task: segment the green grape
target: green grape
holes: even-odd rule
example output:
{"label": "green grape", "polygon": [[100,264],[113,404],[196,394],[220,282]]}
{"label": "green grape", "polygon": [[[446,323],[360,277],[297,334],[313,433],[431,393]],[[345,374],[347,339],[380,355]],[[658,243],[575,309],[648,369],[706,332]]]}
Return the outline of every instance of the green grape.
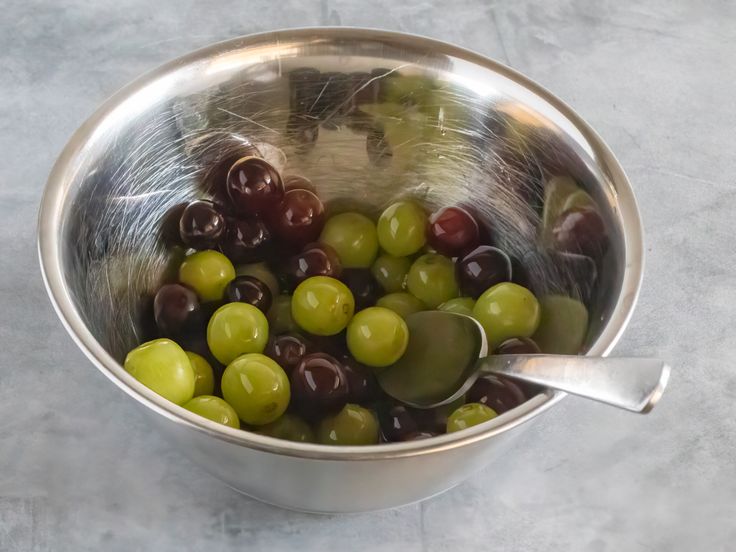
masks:
{"label": "green grape", "polygon": [[489,407],[480,403],[468,403],[457,408],[449,417],[447,421],[447,432],[450,433],[462,430],[483,423],[496,417],[497,413]]}
{"label": "green grape", "polygon": [[265,425],[277,419],[285,412],[290,400],[290,387],[287,375],[277,363],[264,355],[258,353],[244,354],[231,362],[224,371],[221,383],[223,397],[234,409],[241,420],[252,425]]}
{"label": "green grape", "polygon": [[168,339],[157,339],[142,344],[129,352],[124,362],[124,369],[144,385],[175,404],[181,405],[193,398],[195,386],[195,375],[188,356],[178,344]]}
{"label": "green grape", "polygon": [[353,296],[348,287],[338,280],[324,276],[315,276],[307,279],[298,286],[294,292],[291,303],[291,309],[292,317],[299,327],[308,332],[316,335],[325,336],[335,335],[345,328],[353,315],[355,304]]}
{"label": "green grape", "polygon": [[428,308],[433,309],[445,302],[458,296],[459,290],[455,274],[455,266],[451,259],[439,254],[430,253],[419,257],[413,264],[407,276],[407,288],[410,293],[422,301]]}
{"label": "green grape", "polygon": [[220,307],[212,316],[207,327],[207,342],[210,350],[216,359],[221,363],[227,365],[239,356],[248,353],[259,353],[263,351],[268,340],[269,329],[268,322],[264,314],[257,308],[249,304],[240,302],[233,302]]}
{"label": "green grape", "polygon": [[411,259],[404,257],[396,257],[385,254],[378,257],[373,264],[371,268],[371,272],[374,278],[388,294],[402,291],[405,287],[407,275],[412,263]]}
{"label": "green grape", "polygon": [[213,250],[205,250],[193,254],[185,258],[179,269],[179,280],[194,290],[202,301],[217,301],[222,299],[227,284],[235,278],[235,270],[229,259],[221,253]]}
{"label": "green grape", "polygon": [[252,276],[263,282],[269,289],[274,298],[280,295],[280,288],[278,280],[265,262],[258,263],[246,264],[235,266],[236,276]]}
{"label": "green grape", "polygon": [[273,335],[278,335],[282,333],[297,331],[298,327],[292,317],[292,295],[280,295],[274,297],[272,304],[267,316],[270,327],[270,333]]}
{"label": "green grape", "polygon": [[205,358],[194,352],[186,351],[188,357],[195,375],[195,382],[194,397],[205,395],[211,395],[214,390],[214,376],[212,367]]}
{"label": "green grape", "polygon": [[437,307],[438,310],[472,316],[472,312],[476,301],[471,297],[458,297],[448,300]]}
{"label": "green grape", "polygon": [[355,314],[348,326],[346,338],[349,351],[356,360],[366,365],[379,368],[388,366],[396,362],[404,353],[408,344],[409,332],[406,324],[400,315],[392,310],[381,307],[370,307]]}
{"label": "green grape", "polygon": [[420,250],[426,242],[426,236],[427,216],[422,207],[411,201],[401,201],[391,205],[381,214],[377,226],[378,240],[381,248],[391,255],[399,257],[413,254]]}
{"label": "green grape", "polygon": [[488,289],[479,297],[473,309],[473,316],[484,327],[490,348],[495,348],[505,340],[514,337],[529,337],[533,335],[540,323],[540,306],[536,298],[528,289],[510,282],[502,282]]}
{"label": "green grape", "polygon": [[332,416],[327,417],[320,423],[318,431],[318,439],[321,444],[342,445],[369,445],[378,443],[379,435],[379,426],[375,415],[370,410],[354,404],[347,404],[340,412]]}
{"label": "green grape", "polygon": [[286,413],[274,421],[266,425],[260,426],[256,433],[277,438],[291,441],[312,443],[317,441],[313,430],[306,422],[296,416]]}
{"label": "green grape", "polygon": [[552,354],[580,354],[587,332],[589,315],[585,305],[579,301],[566,296],[558,295],[548,295],[540,299],[541,315],[539,326],[533,336],[533,340],[537,343],[542,352]]}
{"label": "green grape", "polygon": [[336,215],[328,219],[321,234],[319,241],[328,245],[335,249],[342,265],[345,268],[365,268],[370,267],[378,252],[378,242],[375,224],[367,217],[361,214],[353,212],[349,212]]}
{"label": "green grape", "polygon": [[427,310],[425,305],[418,299],[409,293],[402,292],[388,294],[378,299],[376,305],[393,311],[400,315],[404,319],[413,313]]}
{"label": "green grape", "polygon": [[228,403],[219,397],[208,395],[202,395],[193,398],[182,406],[192,412],[215,422],[238,429],[240,428],[240,424],[237,413]]}

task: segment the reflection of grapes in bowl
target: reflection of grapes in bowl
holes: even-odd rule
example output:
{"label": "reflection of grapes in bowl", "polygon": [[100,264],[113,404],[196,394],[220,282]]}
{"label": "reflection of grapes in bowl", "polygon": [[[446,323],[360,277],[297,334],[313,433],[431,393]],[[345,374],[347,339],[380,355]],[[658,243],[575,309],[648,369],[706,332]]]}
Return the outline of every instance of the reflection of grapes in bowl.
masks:
{"label": "reflection of grapes in bowl", "polygon": [[375,375],[401,355],[406,343],[405,316],[431,307],[477,317],[499,351],[605,354],[614,346],[632,311],[641,275],[641,230],[634,197],[619,164],[593,131],[559,100],[515,72],[457,47],[405,35],[349,29],[313,29],[256,36],[215,45],[168,64],[129,86],[109,101],[74,135],[51,174],[40,214],[39,248],[50,297],[71,334],[99,369],[143,406],[151,421],[186,455],[235,488],[267,502],[297,509],[325,512],[365,511],[413,502],[448,489],[493,460],[524,423],[558,402],[564,395],[493,378],[480,380],[460,403],[424,411],[398,404],[382,394]]}

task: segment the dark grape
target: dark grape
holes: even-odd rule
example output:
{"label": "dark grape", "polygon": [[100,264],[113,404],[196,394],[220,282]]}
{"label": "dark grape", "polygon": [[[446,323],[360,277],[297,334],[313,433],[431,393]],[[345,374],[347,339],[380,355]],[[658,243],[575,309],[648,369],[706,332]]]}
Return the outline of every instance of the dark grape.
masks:
{"label": "dark grape", "polygon": [[541,351],[537,344],[530,338],[512,338],[505,341],[499,345],[494,354],[504,355],[507,354],[540,354]]}
{"label": "dark grape", "polygon": [[283,179],[285,190],[287,192],[293,189],[300,189],[307,190],[315,194],[317,193],[316,187],[314,185],[308,178],[298,175],[286,175]]}
{"label": "dark grape", "polygon": [[374,305],[381,294],[381,289],[371,273],[370,269],[363,269],[357,268],[355,269],[344,269],[340,278],[352,292],[355,302],[356,311],[361,310]]}
{"label": "dark grape", "polygon": [[340,410],[347,403],[349,396],[348,381],[341,363],[331,356],[324,353],[314,353],[304,356],[291,375],[291,397],[295,408],[307,418],[314,419],[326,414]]}
{"label": "dark grape", "polygon": [[179,228],[181,240],[188,246],[197,249],[214,249],[225,233],[226,227],[225,218],[215,204],[209,201],[200,200],[189,203],[182,213],[179,224]]}
{"label": "dark grape", "polygon": [[448,207],[437,212],[430,216],[428,225],[427,238],[428,244],[440,253],[450,257],[455,257],[472,250],[479,245],[479,227],[474,217],[465,210],[459,207]]}
{"label": "dark grape", "polygon": [[328,276],[334,278],[339,278],[342,272],[342,268],[339,257],[333,248],[327,244],[317,243],[312,243],[306,245],[301,252],[289,258],[284,265],[282,272],[287,282],[287,288],[292,290],[299,284],[308,278],[314,276]]}
{"label": "dark grape", "polygon": [[270,232],[263,222],[255,218],[229,218],[227,222],[227,229],[225,237],[221,240],[220,249],[233,263],[249,263],[262,261],[266,256],[272,241]]}
{"label": "dark grape", "polygon": [[266,284],[255,277],[249,276],[238,276],[228,284],[225,291],[226,299],[230,302],[242,302],[250,304],[254,306],[265,313],[269,310],[272,303],[272,295],[270,290]]}
{"label": "dark grape", "polygon": [[379,416],[381,430],[385,439],[390,442],[405,441],[418,432],[418,425],[412,413],[407,407],[400,405],[394,405],[386,412]]}
{"label": "dark grape", "polygon": [[457,262],[456,268],[458,282],[463,295],[471,296],[476,299],[484,292],[491,287],[502,282],[511,281],[511,263],[509,258],[504,252],[497,248],[489,246],[479,246]]}
{"label": "dark grape", "polygon": [[283,200],[275,209],[269,220],[271,228],[276,235],[283,241],[295,246],[302,246],[310,242],[316,241],[325,223],[325,214],[324,207],[320,199],[312,192],[302,189],[293,189],[285,193]]}
{"label": "dark grape", "polygon": [[309,345],[303,337],[294,333],[288,333],[271,337],[265,349],[264,354],[277,362],[284,370],[289,376],[309,350]]}
{"label": "dark grape", "polygon": [[175,336],[188,331],[194,330],[202,321],[200,314],[200,304],[195,292],[181,284],[166,284],[159,289],[154,300],[154,317],[158,328],[163,336]]}
{"label": "dark grape", "polygon": [[494,376],[487,376],[478,379],[467,393],[467,401],[470,403],[481,403],[493,409],[497,414],[501,414],[525,402],[526,398],[520,387],[515,383],[505,378]]}
{"label": "dark grape", "polygon": [[227,188],[228,194],[235,208],[243,213],[252,214],[259,214],[272,210],[284,197],[284,186],[278,171],[268,162],[257,157],[239,159],[231,168],[227,177]]}
{"label": "dark grape", "polygon": [[341,358],[343,364],[344,372],[348,381],[349,393],[349,402],[360,404],[365,404],[369,403],[377,398],[380,392],[373,370],[366,366],[360,363],[349,355],[343,355]]}
{"label": "dark grape", "polygon": [[209,148],[212,154],[208,156],[205,156],[210,168],[204,175],[201,186],[204,192],[212,196],[215,203],[226,205],[230,205],[231,201],[227,192],[227,176],[230,169],[238,160],[247,157],[262,157],[257,148],[251,144],[238,142],[236,143],[229,143],[224,149],[221,142]]}
{"label": "dark grape", "polygon": [[581,254],[594,257],[600,256],[607,242],[606,230],[605,225],[600,215],[595,209],[588,207],[570,209],[561,214],[555,223],[552,230],[553,247],[558,251]]}

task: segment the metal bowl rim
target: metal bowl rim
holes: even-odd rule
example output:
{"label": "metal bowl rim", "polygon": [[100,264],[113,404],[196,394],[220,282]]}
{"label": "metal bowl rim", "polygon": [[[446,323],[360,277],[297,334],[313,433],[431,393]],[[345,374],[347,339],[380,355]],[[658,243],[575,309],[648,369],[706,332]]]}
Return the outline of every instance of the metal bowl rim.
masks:
{"label": "metal bowl rim", "polygon": [[621,289],[610,319],[587,354],[605,356],[613,349],[626,327],[634,310],[641,286],[644,260],[643,233],[638,207],[629,180],[611,150],[595,131],[565,103],[539,84],[501,63],[461,47],[419,35],[377,29],[348,27],[306,27],[272,31],[244,36],[215,43],[170,61],[142,75],[107,99],[72,135],[53,166],[40,204],[38,226],[38,250],[41,270],[46,290],[57,313],[67,331],[82,351],[99,370],[126,393],[148,408],[172,421],[233,444],[280,455],[332,461],[357,460],[362,461],[417,456],[466,446],[492,437],[515,427],[547,410],[566,396],[564,392],[551,392],[537,396],[514,409],[488,422],[464,431],[413,442],[341,447],[285,441],[223,426],[194,414],[162,398],[129,375],[118,362],[107,353],[88,330],[73,303],[65,284],[60,261],[60,223],[72,163],[100,123],[124,100],[151,83],[188,65],[229,51],[251,47],[255,44],[302,38],[344,39],[400,42],[410,47],[431,50],[470,62],[502,75],[529,90],[552,106],[573,124],[595,150],[616,183],[616,199],[623,232],[625,264]]}

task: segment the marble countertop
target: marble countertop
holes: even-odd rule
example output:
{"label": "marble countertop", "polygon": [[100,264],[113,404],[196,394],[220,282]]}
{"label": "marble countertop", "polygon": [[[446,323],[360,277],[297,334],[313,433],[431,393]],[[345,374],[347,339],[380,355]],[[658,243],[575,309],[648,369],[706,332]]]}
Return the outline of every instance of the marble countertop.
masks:
{"label": "marble countertop", "polygon": [[[259,1],[113,0],[5,0],[0,19],[0,371],[0,551],[267,550],[419,550],[628,551],[732,551],[736,537],[736,422],[732,402],[736,397],[734,313],[736,256],[733,225],[736,202],[734,131],[736,127],[736,6],[727,0],[718,1],[450,0],[275,2]],[[89,363],[62,328],[43,290],[35,249],[36,212],[46,175],[68,137],[102,100],[137,75],[183,53],[218,40],[270,29],[310,25],[357,25],[413,32],[456,43],[500,60],[530,76],[567,101],[601,133],[628,172],[640,203],[646,232],[647,269],[640,303],[616,353],[661,356],[671,360],[675,371],[665,398],[650,416],[638,417],[572,398],[557,406],[522,436],[508,456],[451,491],[420,504],[375,514],[321,517],[284,511],[242,497],[182,458],[148,428],[133,403]]]}

